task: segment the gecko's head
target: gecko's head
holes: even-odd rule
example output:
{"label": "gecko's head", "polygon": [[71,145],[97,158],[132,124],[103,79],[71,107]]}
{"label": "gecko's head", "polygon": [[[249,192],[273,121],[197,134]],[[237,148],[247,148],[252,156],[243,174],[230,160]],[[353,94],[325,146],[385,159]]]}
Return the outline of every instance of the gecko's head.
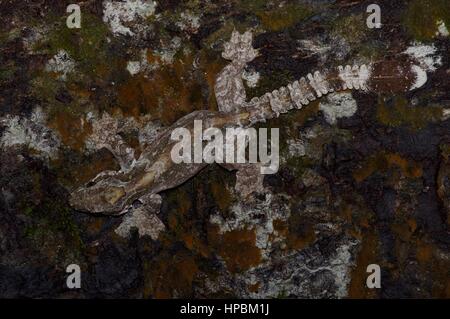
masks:
{"label": "gecko's head", "polygon": [[258,56],[258,51],[252,47],[252,43],[253,39],[252,32],[248,31],[242,34],[237,31],[233,31],[232,35],[230,40],[224,44],[224,49],[222,55],[223,58],[244,64],[249,62]]}
{"label": "gecko's head", "polygon": [[111,177],[109,177],[104,179],[92,181],[72,192],[69,201],[71,206],[77,210],[94,213],[103,213],[111,215],[116,215],[121,213],[124,209],[126,204],[127,196],[124,186],[120,186],[120,181]]}

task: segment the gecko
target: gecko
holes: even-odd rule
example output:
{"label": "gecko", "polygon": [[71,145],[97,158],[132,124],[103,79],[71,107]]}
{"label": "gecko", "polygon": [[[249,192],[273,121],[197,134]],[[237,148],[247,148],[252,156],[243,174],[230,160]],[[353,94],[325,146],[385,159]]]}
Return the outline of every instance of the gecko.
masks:
{"label": "gecko", "polygon": [[[208,163],[175,164],[171,159],[170,152],[175,142],[171,138],[171,133],[174,129],[182,127],[192,131],[194,126],[194,120],[202,120],[204,126],[217,128],[222,130],[232,127],[250,127],[257,123],[264,122],[293,110],[301,109],[310,103],[330,93],[348,90],[354,90],[364,92],[385,93],[406,92],[423,86],[427,78],[426,70],[421,68],[419,62],[404,53],[400,60],[388,60],[353,66],[347,65],[314,72],[264,95],[248,100],[242,76],[247,64],[255,59],[260,52],[252,47],[253,37],[251,30],[242,34],[234,30],[230,40],[224,44],[222,58],[232,61],[217,75],[214,90],[219,111],[203,110],[195,111],[181,118],[172,125],[162,130],[154,140],[143,151],[130,167],[116,171],[102,172],[86,184],[71,192],[69,202],[74,209],[85,212],[108,215],[120,215],[128,212],[136,201],[146,202],[153,209],[159,209],[161,202],[160,192],[177,187],[200,172]],[[228,169],[239,169],[239,165],[222,165]]]}

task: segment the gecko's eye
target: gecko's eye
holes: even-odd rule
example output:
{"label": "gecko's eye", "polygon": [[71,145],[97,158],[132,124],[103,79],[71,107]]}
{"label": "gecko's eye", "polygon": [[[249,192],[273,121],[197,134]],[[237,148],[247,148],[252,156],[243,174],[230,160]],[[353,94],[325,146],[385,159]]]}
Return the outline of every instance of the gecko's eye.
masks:
{"label": "gecko's eye", "polygon": [[135,209],[140,207],[144,204],[138,199],[134,201],[133,201],[132,205]]}

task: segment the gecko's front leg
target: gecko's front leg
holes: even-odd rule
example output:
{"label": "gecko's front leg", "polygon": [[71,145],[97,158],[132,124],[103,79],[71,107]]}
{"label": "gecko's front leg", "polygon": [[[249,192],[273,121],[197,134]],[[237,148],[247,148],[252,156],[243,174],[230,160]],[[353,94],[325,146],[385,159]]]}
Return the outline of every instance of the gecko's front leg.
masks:
{"label": "gecko's front leg", "polygon": [[222,55],[226,60],[231,60],[231,63],[224,68],[216,78],[215,91],[215,95],[220,112],[238,112],[246,101],[246,93],[242,78],[243,71],[247,63],[253,60],[259,54],[252,46],[252,35],[250,31],[248,31],[241,35],[238,31],[234,31],[229,42],[225,43]]}
{"label": "gecko's front leg", "polygon": [[113,154],[121,168],[121,171],[129,171],[133,165],[135,161],[134,149],[127,145],[120,135],[121,131],[119,121],[115,119],[107,113],[105,112],[100,119],[94,120],[92,122],[92,133],[88,140],[88,145],[93,149],[97,149],[106,148]]}
{"label": "gecko's front leg", "polygon": [[131,233],[132,228],[137,228],[139,236],[149,235],[154,240],[156,240],[161,232],[166,228],[158,216],[162,202],[161,196],[157,194],[146,194],[137,201],[137,207],[132,207],[130,213],[126,214],[121,224],[115,229],[115,233],[123,237],[129,237]]}

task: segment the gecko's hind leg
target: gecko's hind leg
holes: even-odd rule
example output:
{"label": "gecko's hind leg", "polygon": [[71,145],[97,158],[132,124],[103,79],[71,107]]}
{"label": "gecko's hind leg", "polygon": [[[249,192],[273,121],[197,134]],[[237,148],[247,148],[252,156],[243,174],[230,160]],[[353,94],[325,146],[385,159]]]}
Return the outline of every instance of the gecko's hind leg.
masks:
{"label": "gecko's hind leg", "polygon": [[161,232],[165,230],[165,226],[157,216],[159,214],[162,203],[162,199],[161,195],[149,193],[144,195],[133,203],[132,207],[128,207],[128,213],[124,215],[123,221],[115,231],[118,235],[125,237],[129,237],[131,233],[132,228],[137,228],[140,237],[147,235],[156,240]]}

